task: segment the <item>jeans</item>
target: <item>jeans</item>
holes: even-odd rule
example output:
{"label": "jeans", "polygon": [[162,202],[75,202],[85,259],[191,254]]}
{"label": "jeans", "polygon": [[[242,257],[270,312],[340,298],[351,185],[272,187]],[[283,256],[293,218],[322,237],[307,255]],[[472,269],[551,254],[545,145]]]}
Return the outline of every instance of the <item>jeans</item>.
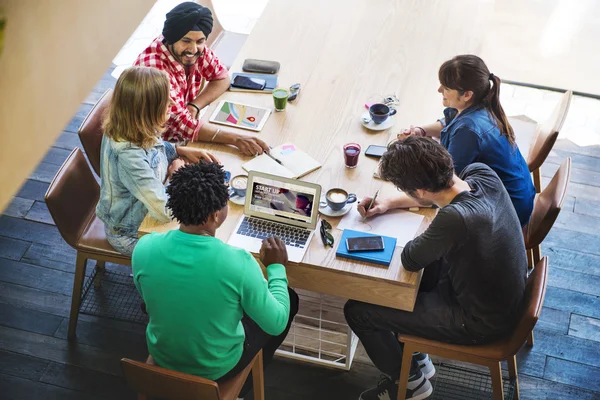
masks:
{"label": "jeans", "polygon": [[[275,352],[284,340],[290,329],[293,320],[298,311],[299,304],[299,300],[298,296],[294,290],[288,287],[290,302],[290,312],[287,326],[281,334],[277,336],[272,336],[264,332],[254,321],[244,314],[242,321],[245,332],[245,339],[243,352],[241,357],[237,364],[227,373],[215,381],[219,383],[223,382],[236,375],[250,364],[252,360],[261,349],[263,350],[263,364],[265,369],[271,361]],[[250,373],[238,397],[245,397],[252,387],[252,373]]]}
{"label": "jeans", "polygon": [[[428,266],[425,270],[432,268],[423,277],[421,286],[428,292],[421,291],[417,296],[413,312],[409,312],[352,300],[348,301],[344,308],[345,317],[349,326],[359,338],[370,358],[378,369],[395,380],[399,379],[403,350],[403,345],[396,338],[397,333],[419,336],[423,338],[457,344],[475,344],[485,339],[479,336],[470,334],[465,325],[463,318],[463,313],[457,302],[452,300],[450,283],[445,272],[442,264]],[[416,372],[416,364],[413,359],[411,373]],[[439,279],[434,286],[435,279]]]}
{"label": "jeans", "polygon": [[123,255],[131,257],[135,246],[138,242],[138,238],[122,235],[115,234],[111,232],[110,228],[105,226],[105,234],[107,239],[109,243],[115,250]]}

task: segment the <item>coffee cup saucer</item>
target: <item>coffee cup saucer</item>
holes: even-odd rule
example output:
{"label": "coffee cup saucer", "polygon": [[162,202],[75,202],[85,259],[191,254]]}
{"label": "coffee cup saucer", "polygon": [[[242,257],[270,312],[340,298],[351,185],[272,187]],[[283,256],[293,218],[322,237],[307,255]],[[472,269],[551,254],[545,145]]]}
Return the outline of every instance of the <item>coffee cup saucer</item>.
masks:
{"label": "coffee cup saucer", "polygon": [[379,124],[375,124],[372,120],[368,111],[363,113],[360,119],[363,126],[368,129],[376,131],[382,131],[391,128],[394,124],[395,121],[393,116],[388,117],[383,123]]}
{"label": "coffee cup saucer", "polygon": [[325,216],[334,217],[342,216],[348,213],[351,209],[354,203],[349,203],[345,205],[342,209],[336,211],[331,209],[326,202],[326,196],[322,195],[320,199],[319,208],[319,212]]}
{"label": "coffee cup saucer", "polygon": [[246,198],[245,196],[243,197],[236,195],[231,195],[228,200],[235,204],[244,206]]}

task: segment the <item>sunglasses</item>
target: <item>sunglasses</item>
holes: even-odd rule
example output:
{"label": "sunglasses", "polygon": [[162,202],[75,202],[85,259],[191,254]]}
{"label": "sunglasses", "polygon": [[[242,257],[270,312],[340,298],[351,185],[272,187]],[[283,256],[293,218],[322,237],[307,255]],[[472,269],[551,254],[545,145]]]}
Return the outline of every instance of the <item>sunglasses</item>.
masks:
{"label": "sunglasses", "polygon": [[289,90],[290,94],[289,93],[288,101],[293,101],[296,99],[301,88],[301,85],[298,83],[291,86],[290,86]]}
{"label": "sunglasses", "polygon": [[320,232],[323,243],[325,247],[329,246],[333,247],[334,241],[332,234],[328,231],[332,229],[332,227],[329,222],[323,219],[321,221]]}

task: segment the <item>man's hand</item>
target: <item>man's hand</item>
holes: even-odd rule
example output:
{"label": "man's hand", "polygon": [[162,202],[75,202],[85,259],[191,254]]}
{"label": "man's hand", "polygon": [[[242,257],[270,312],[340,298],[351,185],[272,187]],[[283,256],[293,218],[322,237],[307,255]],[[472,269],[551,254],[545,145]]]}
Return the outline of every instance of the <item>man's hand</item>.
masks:
{"label": "man's hand", "polygon": [[217,157],[206,151],[198,148],[179,146],[177,148],[177,154],[182,157],[183,157],[190,163],[197,163],[202,160],[211,163],[211,162],[220,163]]}
{"label": "man's hand", "polygon": [[281,239],[273,237],[269,237],[271,238],[264,239],[260,251],[260,260],[265,267],[267,267],[273,264],[281,264],[285,266],[288,262],[288,258],[287,251],[285,244]]}
{"label": "man's hand", "polygon": [[405,139],[407,137],[412,135],[421,136],[425,136],[425,132],[422,128],[413,126],[411,125],[409,129],[404,129],[401,133],[397,134],[397,138],[401,140]]}
{"label": "man's hand", "polygon": [[184,166],[185,165],[185,161],[180,158],[176,158],[178,159],[173,160],[168,169],[168,175],[171,176],[180,168]]}
{"label": "man's hand", "polygon": [[245,136],[239,135],[235,140],[234,144],[243,154],[251,156],[256,156],[269,151],[269,146],[262,140],[256,137],[252,136]]}
{"label": "man's hand", "polygon": [[372,197],[364,197],[360,202],[357,207],[359,214],[363,217],[370,217],[387,212],[389,208],[386,202],[384,201],[375,200],[371,207],[368,211],[366,209],[372,201]]}

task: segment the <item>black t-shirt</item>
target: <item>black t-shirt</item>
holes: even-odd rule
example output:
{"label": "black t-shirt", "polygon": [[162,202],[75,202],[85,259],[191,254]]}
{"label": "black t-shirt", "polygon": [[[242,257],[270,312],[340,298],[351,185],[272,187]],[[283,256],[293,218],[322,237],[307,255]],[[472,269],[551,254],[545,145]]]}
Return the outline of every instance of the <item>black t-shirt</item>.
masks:
{"label": "black t-shirt", "polygon": [[468,321],[472,321],[477,331],[482,334],[502,333],[513,326],[519,315],[526,282],[527,260],[521,226],[511,201],[501,181],[493,170],[480,162],[467,166],[459,176],[471,186],[471,192],[463,192],[456,196],[450,204],[440,209],[434,220],[424,233],[407,243],[402,253],[402,263],[408,271],[417,271],[440,259],[444,259],[447,269],[448,289],[450,298],[458,303]]}

